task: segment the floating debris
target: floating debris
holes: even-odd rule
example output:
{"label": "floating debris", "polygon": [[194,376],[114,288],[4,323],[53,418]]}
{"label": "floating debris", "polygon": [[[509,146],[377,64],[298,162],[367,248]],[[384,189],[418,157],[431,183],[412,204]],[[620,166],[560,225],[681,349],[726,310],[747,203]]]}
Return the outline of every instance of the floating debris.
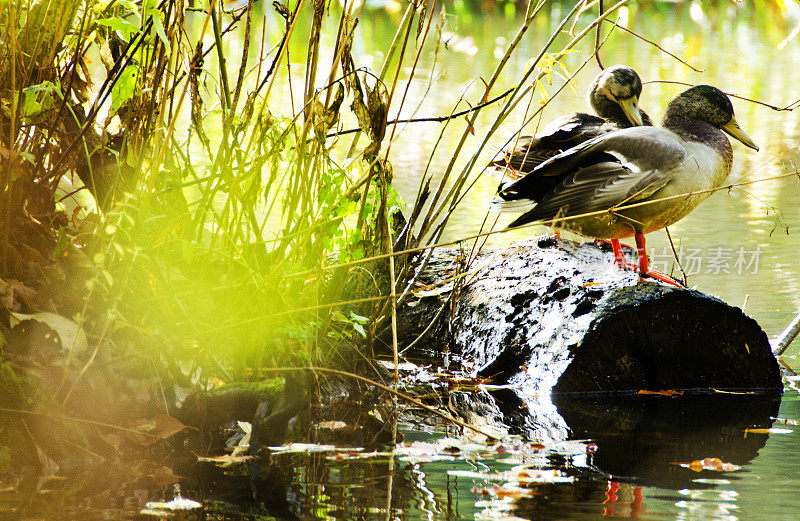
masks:
{"label": "floating debris", "polygon": [[219,468],[227,468],[244,462],[254,458],[252,455],[241,455],[226,454],[218,456],[210,456],[204,457],[200,456],[196,457],[198,462],[208,462],[216,464]]}
{"label": "floating debris", "polygon": [[144,509],[140,510],[140,515],[147,515],[164,517],[165,516],[171,516],[176,512],[188,511],[201,508],[202,504],[196,501],[182,497],[180,493],[180,488],[179,484],[174,484],[174,498],[168,502],[147,502]]}
{"label": "floating debris", "polygon": [[673,464],[698,472],[705,470],[724,472],[728,472],[740,470],[741,466],[724,462],[718,458],[705,458],[703,459],[694,461],[687,463],[674,462]]}
{"label": "floating debris", "polygon": [[793,432],[793,429],[777,428],[748,428],[744,430],[745,435],[750,434],[789,434]]}
{"label": "floating debris", "polygon": [[[333,445],[309,443],[291,443],[286,445],[268,447],[274,453],[312,453],[331,452],[344,449]],[[356,452],[364,450],[363,448],[347,448],[348,451]]]}

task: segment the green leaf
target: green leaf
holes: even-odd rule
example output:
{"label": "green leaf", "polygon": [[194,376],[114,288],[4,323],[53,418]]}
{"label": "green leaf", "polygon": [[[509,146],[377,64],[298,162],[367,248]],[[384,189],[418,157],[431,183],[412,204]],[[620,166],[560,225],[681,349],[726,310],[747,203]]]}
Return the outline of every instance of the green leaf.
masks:
{"label": "green leaf", "polygon": [[364,338],[366,338],[366,332],[362,325],[354,322],[352,325],[355,331],[356,331]]}
{"label": "green leaf", "polygon": [[129,65],[122,73],[112,89],[112,104],[109,115],[112,116],[116,114],[120,108],[133,98],[136,88],[139,69],[137,65]]}
{"label": "green leaf", "polygon": [[168,54],[170,52],[171,48],[169,40],[166,34],[162,19],[162,14],[158,9],[154,9],[149,13],[152,17],[153,21],[153,25],[159,37],[164,45]]}
{"label": "green leaf", "polygon": [[70,238],[66,232],[63,227],[58,230],[57,241],[51,253],[51,259],[56,260],[63,256],[67,251],[69,246],[69,242]]}
{"label": "green leaf", "polygon": [[139,27],[122,18],[116,17],[112,18],[97,19],[97,23],[108,27],[119,32],[124,39],[129,39],[131,34],[139,32]]}
{"label": "green leaf", "polygon": [[138,6],[135,1],[127,0],[116,0],[116,4],[126,7],[131,13],[138,14]]}
{"label": "green leaf", "polygon": [[23,96],[23,101],[21,107],[21,111],[22,117],[28,120],[42,113],[52,109],[55,105],[56,98],[60,98],[61,94],[56,84],[46,81],[39,84],[28,87],[22,90]]}
{"label": "green leaf", "polygon": [[371,320],[367,317],[361,316],[356,314],[352,311],[350,314],[351,321],[352,320],[357,323],[362,324],[366,324]]}

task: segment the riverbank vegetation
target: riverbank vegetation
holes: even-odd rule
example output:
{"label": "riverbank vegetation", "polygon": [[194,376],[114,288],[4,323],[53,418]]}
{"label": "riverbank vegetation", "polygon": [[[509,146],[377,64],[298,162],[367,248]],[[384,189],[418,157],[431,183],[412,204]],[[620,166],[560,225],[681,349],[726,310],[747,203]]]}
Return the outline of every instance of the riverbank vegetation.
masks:
{"label": "riverbank vegetation", "polygon": [[[365,22],[365,3],[249,2],[229,12],[222,5],[168,0],[94,2],[67,0],[0,3],[0,92],[3,101],[0,116],[0,332],[2,336],[0,473],[25,468],[37,472],[119,454],[181,430],[175,411],[185,395],[280,374],[287,379],[276,387],[254,389],[256,403],[271,402],[271,412],[261,418],[274,430],[277,412],[302,411],[305,402],[282,397],[317,394],[329,372],[305,379],[287,376],[300,368],[345,369],[379,381],[387,376],[375,362],[376,352],[397,360],[396,307],[411,290],[429,247],[440,243],[449,218],[481,171],[478,157],[509,112],[528,106],[532,118],[551,98],[553,75],[570,76],[561,59],[583,40],[594,40],[596,26],[629,8],[625,0],[600,8],[596,2],[559,3],[556,17],[549,1],[503,8],[520,20],[492,71],[480,71],[483,95],[458,101],[438,122],[443,130],[455,122],[462,133],[455,149],[435,151],[452,158],[443,172],[427,172],[405,214],[393,186],[392,149],[396,118],[411,87],[428,88],[432,78],[416,68],[422,53],[437,55],[443,49],[447,11],[466,7],[440,5],[434,0],[399,5],[395,38],[369,68],[353,59],[354,35]],[[553,36],[524,67],[513,90],[498,92],[495,85],[529,29],[546,16]],[[500,107],[491,126],[475,129],[477,114],[488,104]],[[484,238],[475,235],[465,240],[465,266]],[[476,151],[463,146],[468,135],[484,136]]]}

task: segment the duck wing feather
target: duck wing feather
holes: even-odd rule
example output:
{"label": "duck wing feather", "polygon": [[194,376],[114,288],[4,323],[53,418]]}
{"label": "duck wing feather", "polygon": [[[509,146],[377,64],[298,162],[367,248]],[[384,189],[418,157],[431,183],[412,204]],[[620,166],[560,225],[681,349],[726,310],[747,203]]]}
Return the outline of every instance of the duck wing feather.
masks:
{"label": "duck wing feather", "polygon": [[576,113],[561,117],[549,123],[538,133],[534,136],[520,136],[513,150],[505,152],[504,156],[489,163],[489,166],[500,168],[509,167],[514,171],[523,173],[530,172],[537,166],[548,159],[562,152],[600,135],[614,128],[602,118],[587,113]]}
{"label": "duck wing feather", "polygon": [[532,173],[536,178],[529,179],[530,175],[500,188],[499,195],[506,200],[530,199],[538,203],[533,209],[512,222],[510,226],[517,226],[539,220],[545,220],[607,209],[623,204],[639,201],[648,197],[667,184],[674,172],[684,164],[689,156],[679,137],[666,129],[647,127],[634,127],[605,134],[560,154],[539,165]]}

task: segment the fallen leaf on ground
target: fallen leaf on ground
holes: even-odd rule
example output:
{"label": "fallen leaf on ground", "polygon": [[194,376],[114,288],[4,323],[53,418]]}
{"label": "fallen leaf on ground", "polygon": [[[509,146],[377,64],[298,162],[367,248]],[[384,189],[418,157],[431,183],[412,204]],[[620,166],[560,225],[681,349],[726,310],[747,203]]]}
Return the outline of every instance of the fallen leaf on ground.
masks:
{"label": "fallen leaf on ground", "polygon": [[200,508],[203,504],[192,500],[179,496],[168,502],[148,502],[145,509],[140,512],[141,514],[150,515],[158,515],[158,511],[173,511],[190,510]]}
{"label": "fallen leaf on ground", "polygon": [[[274,453],[300,453],[323,452],[331,452],[337,450],[337,447],[333,445],[308,443],[288,443],[290,444],[279,446],[273,446],[268,448]],[[362,450],[359,448],[349,449],[352,450]]]}
{"label": "fallen leaf on ground", "polygon": [[204,457],[200,456],[197,457],[197,461],[202,462],[210,462],[215,464],[219,467],[224,468],[247,461],[254,457],[251,455],[234,456],[227,454],[225,455]]}
{"label": "fallen leaf on ground", "polygon": [[345,422],[341,421],[324,421],[316,424],[316,427],[320,429],[325,429],[335,431],[344,430],[351,426],[348,426]]}
{"label": "fallen leaf on ground", "polygon": [[166,414],[158,414],[151,419],[139,419],[133,421],[129,428],[136,432],[134,435],[138,443],[145,446],[151,445],[155,443],[160,439],[165,439],[170,437],[179,432],[187,427],[178,420],[171,416]]}
{"label": "fallen leaf on ground", "polygon": [[493,490],[495,494],[499,499],[509,498],[512,499],[517,499],[526,497],[530,497],[541,493],[524,487],[522,487],[509,484],[505,484]]}
{"label": "fallen leaf on ground", "polygon": [[231,456],[239,456],[248,450],[251,438],[252,432],[252,424],[248,422],[238,421],[237,423],[238,427],[242,430],[243,434],[236,445],[234,447],[231,453]]}
{"label": "fallen leaf on ground", "polygon": [[569,483],[574,481],[574,477],[565,474],[559,470],[555,469],[546,469],[538,468],[526,465],[522,465],[511,468],[506,474],[509,478],[509,482],[524,486],[537,483]]}
{"label": "fallen leaf on ground", "polygon": [[387,452],[357,452],[351,451],[349,452],[341,452],[327,456],[326,455],[326,459],[333,461],[342,461],[356,459],[365,459],[377,457],[381,456],[386,457],[393,455]]}
{"label": "fallen leaf on ground", "polygon": [[18,324],[28,320],[36,321],[44,324],[48,326],[57,333],[61,340],[61,345],[63,349],[79,355],[85,352],[88,347],[88,343],[86,334],[82,327],[73,321],[57,314],[46,312],[32,314],[10,313],[10,321],[12,328]]}

